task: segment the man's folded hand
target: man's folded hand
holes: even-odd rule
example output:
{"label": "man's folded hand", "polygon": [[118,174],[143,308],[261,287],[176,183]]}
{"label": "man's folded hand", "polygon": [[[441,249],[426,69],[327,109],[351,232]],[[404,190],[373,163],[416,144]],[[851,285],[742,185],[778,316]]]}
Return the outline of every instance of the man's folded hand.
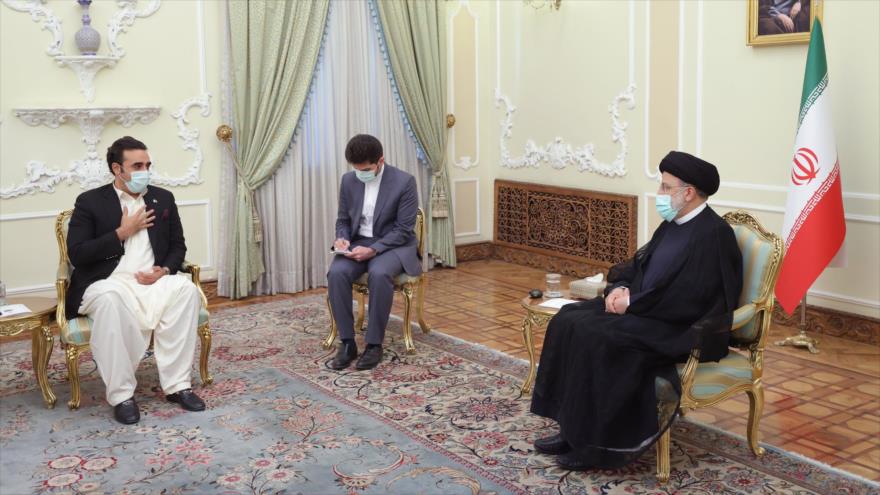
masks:
{"label": "man's folded hand", "polygon": [[349,258],[359,262],[366,261],[372,258],[376,255],[376,251],[371,248],[363,246],[357,246],[351,250],[351,254],[345,255]]}

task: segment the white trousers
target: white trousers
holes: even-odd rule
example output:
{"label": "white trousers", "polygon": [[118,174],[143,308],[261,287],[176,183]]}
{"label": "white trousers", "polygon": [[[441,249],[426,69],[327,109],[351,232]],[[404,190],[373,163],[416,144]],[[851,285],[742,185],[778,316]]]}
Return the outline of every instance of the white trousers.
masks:
{"label": "white trousers", "polygon": [[196,330],[201,301],[198,289],[186,275],[163,276],[152,285],[140,285],[131,275],[113,274],[109,278],[95,282],[87,288],[79,312],[92,318],[90,346],[100,374],[105,384],[107,401],[114,406],[132,397],[136,386],[135,373],[153,335],[154,352],[162,388],[166,395],[191,387],[191,370],[197,335]]}

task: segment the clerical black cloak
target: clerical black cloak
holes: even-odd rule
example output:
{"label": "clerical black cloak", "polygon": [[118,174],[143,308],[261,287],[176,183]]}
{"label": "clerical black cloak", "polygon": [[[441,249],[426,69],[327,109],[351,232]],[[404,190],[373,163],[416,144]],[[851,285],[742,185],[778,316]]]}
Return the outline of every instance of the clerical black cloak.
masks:
{"label": "clerical black cloak", "polygon": [[[618,286],[628,286],[634,297],[624,315],[606,313],[604,298],[566,305],[549,323],[541,356],[531,406],[531,412],[558,421],[563,438],[572,446],[574,455],[598,468],[620,467],[638,458],[671,424],[676,414],[681,388],[675,363],[685,361],[692,350],[699,349],[702,361],[716,361],[727,355],[732,314],[736,308],[742,285],[742,258],[732,228],[710,208],[706,208],[684,225],[664,222],[632,259],[610,268],[606,294]],[[676,256],[651,259],[666,238],[667,246],[688,225],[687,240],[679,244],[685,247]],[[664,407],[659,415],[655,386],[658,376],[671,384],[669,397],[663,397]],[[645,279],[651,281],[652,287],[642,287]]]}

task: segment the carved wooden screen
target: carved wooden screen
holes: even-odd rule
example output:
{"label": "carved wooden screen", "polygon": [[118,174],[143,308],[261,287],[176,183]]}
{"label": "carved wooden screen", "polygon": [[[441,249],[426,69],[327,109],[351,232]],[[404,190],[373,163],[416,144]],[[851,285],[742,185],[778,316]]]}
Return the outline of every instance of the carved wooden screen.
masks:
{"label": "carved wooden screen", "polygon": [[637,247],[637,196],[499,180],[495,180],[495,219],[494,240],[496,244],[569,259],[607,268],[634,255]]}

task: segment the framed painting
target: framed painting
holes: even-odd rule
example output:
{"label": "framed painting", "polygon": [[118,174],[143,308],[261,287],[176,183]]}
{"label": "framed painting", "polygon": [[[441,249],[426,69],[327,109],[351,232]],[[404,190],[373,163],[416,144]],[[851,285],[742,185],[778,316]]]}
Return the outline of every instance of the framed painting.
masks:
{"label": "framed painting", "polygon": [[823,0],[748,0],[748,33],[747,44],[751,46],[803,43],[809,42],[813,21],[817,18],[821,20]]}

